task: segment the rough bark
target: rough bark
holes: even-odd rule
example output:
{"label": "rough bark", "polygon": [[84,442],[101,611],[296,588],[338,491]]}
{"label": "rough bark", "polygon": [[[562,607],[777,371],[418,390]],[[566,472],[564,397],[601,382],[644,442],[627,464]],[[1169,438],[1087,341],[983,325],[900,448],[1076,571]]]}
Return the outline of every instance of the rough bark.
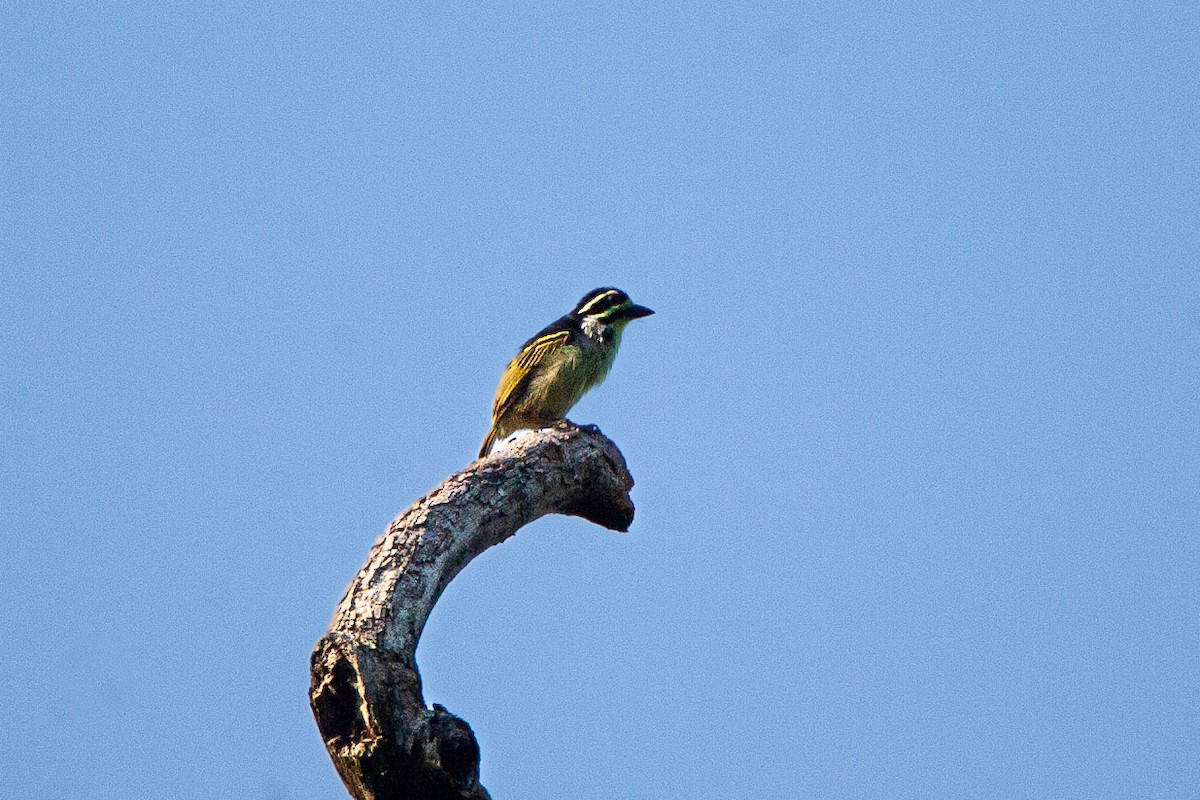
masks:
{"label": "rough bark", "polygon": [[616,531],[627,531],[635,512],[628,493],[633,484],[620,451],[594,427],[580,428],[566,421],[527,437],[451,477],[400,514],[371,548],[367,561],[350,584],[335,613],[329,632],[317,643],[312,654],[310,700],[316,722],[340,777],[355,800],[418,799],[482,800],[490,796],[479,782],[479,746],[469,725],[436,703],[431,711],[425,704],[414,654],[426,620],[445,587],[476,555],[514,535],[519,528],[549,513],[575,515]]}

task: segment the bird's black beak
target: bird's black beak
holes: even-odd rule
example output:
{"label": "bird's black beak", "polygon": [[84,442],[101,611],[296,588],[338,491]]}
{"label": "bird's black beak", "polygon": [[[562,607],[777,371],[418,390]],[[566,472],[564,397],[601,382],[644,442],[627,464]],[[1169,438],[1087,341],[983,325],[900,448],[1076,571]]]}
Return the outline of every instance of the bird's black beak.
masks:
{"label": "bird's black beak", "polygon": [[633,304],[622,311],[622,316],[627,319],[635,319],[645,317],[654,314],[654,311],[646,307],[637,304]]}

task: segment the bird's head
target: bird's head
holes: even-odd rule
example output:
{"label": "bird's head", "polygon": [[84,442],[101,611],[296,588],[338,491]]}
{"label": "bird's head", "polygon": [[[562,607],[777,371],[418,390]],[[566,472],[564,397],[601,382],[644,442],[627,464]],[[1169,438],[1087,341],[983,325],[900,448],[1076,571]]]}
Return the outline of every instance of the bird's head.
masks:
{"label": "bird's head", "polygon": [[654,313],[651,309],[634,303],[624,291],[610,287],[603,287],[590,291],[582,298],[571,312],[571,316],[583,321],[593,321],[602,325],[622,328],[631,320],[647,316]]}

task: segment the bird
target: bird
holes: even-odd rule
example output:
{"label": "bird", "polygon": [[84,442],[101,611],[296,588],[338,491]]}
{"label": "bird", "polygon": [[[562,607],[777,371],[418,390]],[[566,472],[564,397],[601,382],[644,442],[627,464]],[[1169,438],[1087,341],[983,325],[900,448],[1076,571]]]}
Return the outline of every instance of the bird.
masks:
{"label": "bird", "polygon": [[569,313],[547,326],[527,341],[507,366],[501,378],[494,397],[491,426],[479,452],[479,458],[487,457],[496,442],[519,430],[545,427],[563,418],[585,393],[603,381],[612,367],[625,328],[629,321],[654,314],[651,309],[634,303],[624,291],[611,287],[601,287],[586,293]]}

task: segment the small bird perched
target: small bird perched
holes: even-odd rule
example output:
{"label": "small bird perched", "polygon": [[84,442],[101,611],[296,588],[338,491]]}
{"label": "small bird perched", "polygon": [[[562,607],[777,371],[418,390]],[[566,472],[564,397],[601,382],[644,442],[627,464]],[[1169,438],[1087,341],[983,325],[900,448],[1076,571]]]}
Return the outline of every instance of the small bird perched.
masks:
{"label": "small bird perched", "polygon": [[587,293],[571,312],[552,323],[526,342],[505,369],[495,395],[491,428],[482,445],[479,457],[486,457],[496,442],[518,430],[545,427],[561,419],[586,392],[604,380],[614,361],[627,322],[655,313],[650,309],[633,303],[624,291],[604,286]]}

